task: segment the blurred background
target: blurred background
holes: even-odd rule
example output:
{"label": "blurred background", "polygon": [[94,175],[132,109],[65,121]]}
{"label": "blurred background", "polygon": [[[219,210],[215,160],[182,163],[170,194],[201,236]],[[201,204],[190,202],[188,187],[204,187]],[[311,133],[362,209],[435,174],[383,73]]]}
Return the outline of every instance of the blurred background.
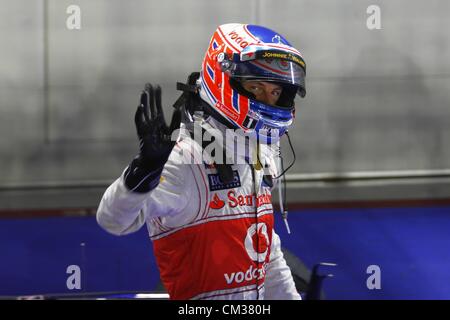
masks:
{"label": "blurred background", "polygon": [[[324,291],[329,299],[450,299],[450,234],[450,83],[450,3],[445,0],[415,1],[318,0],[247,1],[175,0],[69,0],[0,0],[0,296],[46,293],[73,293],[66,287],[67,265],[77,264],[83,268],[83,288],[77,292],[144,290],[159,289],[159,276],[145,228],[133,235],[118,238],[107,234],[97,226],[93,215],[106,187],[118,177],[138,150],[133,119],[140,92],[147,81],[162,85],[164,109],[170,114],[177,96],[176,81],[184,82],[191,71],[198,71],[211,35],[219,24],[234,22],[264,25],[282,34],[303,53],[307,66],[307,97],[297,100],[296,124],[290,131],[296,154],[296,163],[288,173],[288,195],[292,235],[287,235],[279,221],[277,226],[285,249],[301,260],[309,270],[320,261],[336,262],[334,278],[325,280]],[[368,265],[380,265],[382,289],[367,289]],[[77,5],[81,10],[81,29],[69,30],[66,25],[69,5]],[[377,4],[381,11],[381,29],[369,30],[367,7]],[[288,148],[284,148],[287,159],[293,159]]]}

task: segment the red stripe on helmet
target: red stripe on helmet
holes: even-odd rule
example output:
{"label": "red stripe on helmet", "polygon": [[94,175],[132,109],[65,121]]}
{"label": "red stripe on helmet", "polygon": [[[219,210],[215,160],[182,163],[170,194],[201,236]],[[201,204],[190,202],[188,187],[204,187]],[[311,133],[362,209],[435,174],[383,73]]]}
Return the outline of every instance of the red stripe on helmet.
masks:
{"label": "red stripe on helmet", "polygon": [[241,127],[244,120],[248,113],[249,107],[249,98],[246,97],[242,95],[239,95],[239,100],[240,116],[238,120],[239,127],[240,125]]}

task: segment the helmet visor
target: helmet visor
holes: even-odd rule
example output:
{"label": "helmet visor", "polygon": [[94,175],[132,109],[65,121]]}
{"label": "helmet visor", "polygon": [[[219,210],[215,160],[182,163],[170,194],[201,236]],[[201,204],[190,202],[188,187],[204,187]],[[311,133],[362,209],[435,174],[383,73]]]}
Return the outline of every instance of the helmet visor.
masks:
{"label": "helmet visor", "polygon": [[240,62],[234,63],[232,68],[230,68],[230,76],[238,80],[256,80],[274,82],[284,83],[297,86],[299,94],[303,97],[304,96],[303,92],[305,87],[305,70],[297,64],[291,61],[280,59],[256,59],[251,61]]}

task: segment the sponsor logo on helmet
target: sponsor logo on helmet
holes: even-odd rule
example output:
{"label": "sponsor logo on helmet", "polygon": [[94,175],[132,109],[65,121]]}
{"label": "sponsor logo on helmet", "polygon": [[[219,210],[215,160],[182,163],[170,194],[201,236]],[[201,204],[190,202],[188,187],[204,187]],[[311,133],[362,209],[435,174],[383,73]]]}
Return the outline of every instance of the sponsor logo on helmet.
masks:
{"label": "sponsor logo on helmet", "polygon": [[287,59],[288,54],[286,53],[268,52],[264,52],[262,56],[262,57],[266,59],[270,58]]}
{"label": "sponsor logo on helmet", "polygon": [[237,44],[243,49],[249,45],[250,43],[244,36],[240,35],[235,31],[231,31],[228,35],[230,38],[232,40]]}
{"label": "sponsor logo on helmet", "polygon": [[305,63],[304,62],[299,56],[289,53],[267,51],[263,53],[261,57],[265,59],[282,59],[286,60],[291,61],[298,64],[303,67],[305,67]]}
{"label": "sponsor logo on helmet", "polygon": [[234,121],[237,121],[239,116],[235,113],[232,113],[230,109],[229,109],[219,101],[217,101],[216,105],[215,105],[217,109],[218,109],[223,112],[223,113]]}

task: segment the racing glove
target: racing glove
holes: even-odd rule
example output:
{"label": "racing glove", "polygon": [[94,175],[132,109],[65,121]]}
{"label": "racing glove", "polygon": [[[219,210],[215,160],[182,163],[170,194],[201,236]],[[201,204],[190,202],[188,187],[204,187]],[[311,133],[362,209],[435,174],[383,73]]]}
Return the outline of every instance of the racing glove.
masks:
{"label": "racing glove", "polygon": [[158,84],[154,89],[151,84],[147,83],[140,97],[140,104],[137,108],[135,115],[135,122],[140,149],[138,156],[136,156],[124,172],[124,178],[125,184],[129,190],[140,193],[148,192],[155,188],[159,184],[160,178],[164,165],[167,161],[176,141],[171,139],[172,133],[180,127],[181,117],[181,111],[178,109],[174,111],[171,122],[170,127],[167,126],[161,105],[161,89]]}

